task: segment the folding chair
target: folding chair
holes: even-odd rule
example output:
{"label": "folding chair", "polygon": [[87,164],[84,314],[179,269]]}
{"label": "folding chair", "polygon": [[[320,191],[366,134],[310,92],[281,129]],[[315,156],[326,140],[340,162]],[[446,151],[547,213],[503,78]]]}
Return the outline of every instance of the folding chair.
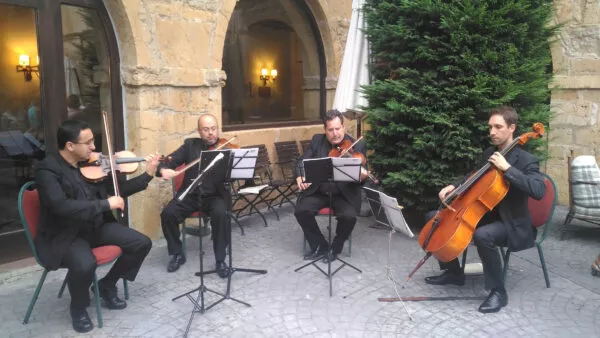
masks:
{"label": "folding chair", "polygon": [[[545,239],[549,230],[552,218],[557,202],[557,192],[555,182],[547,175],[543,173],[546,192],[543,198],[539,201],[529,197],[528,205],[532,220],[533,227],[537,229],[544,226],[539,240],[536,240],[535,245],[537,248],[547,288],[550,288],[550,282],[541,244]],[[510,248],[507,249],[505,254],[502,248],[501,249],[504,261],[504,270],[503,268],[504,279],[506,279],[510,255]]]}
{"label": "folding chair", "polygon": [[[271,184],[272,178],[268,154],[265,144],[260,145],[246,146],[241,148],[259,148],[254,180],[246,180],[243,185],[240,180],[233,183],[232,193],[235,198],[233,202],[234,209],[232,211],[233,218],[237,223],[239,217],[257,214],[261,217],[266,227],[268,226],[265,216],[258,208],[259,204],[263,203],[267,206],[267,210],[272,210],[275,214],[278,221],[280,217],[270,203],[274,200],[270,196],[275,191],[275,187]],[[235,209],[239,201],[242,206]]]}
{"label": "folding chair", "polygon": [[[34,182],[31,181],[24,184],[19,192],[18,201],[18,207],[21,221],[30,247],[37,263],[43,267],[38,257],[34,242],[40,217],[40,204],[37,190],[32,187]],[[122,249],[115,245],[107,245],[91,249],[97,261],[98,267],[112,263],[122,254]],[[31,300],[24,319],[23,324],[27,324],[44,282],[49,270],[45,268]],[[93,282],[97,316],[98,318],[98,327],[101,328],[103,324],[100,302],[98,284],[96,272],[94,272],[94,278]],[[58,293],[58,298],[62,297],[68,278],[68,273]],[[125,298],[129,299],[127,280],[123,280]]]}
{"label": "folding chair", "polygon": [[300,142],[300,145],[302,153],[303,153],[309,148],[312,141],[313,140],[302,140],[298,142]]}
{"label": "folding chair", "polygon": [[296,141],[286,141],[284,142],[276,142],[274,143],[278,160],[277,164],[281,170],[282,180],[273,181],[276,185],[275,189],[280,193],[276,198],[280,198],[279,208],[283,203],[287,202],[295,206],[295,203],[289,198],[297,193],[295,171],[297,162],[300,156],[299,150]]}

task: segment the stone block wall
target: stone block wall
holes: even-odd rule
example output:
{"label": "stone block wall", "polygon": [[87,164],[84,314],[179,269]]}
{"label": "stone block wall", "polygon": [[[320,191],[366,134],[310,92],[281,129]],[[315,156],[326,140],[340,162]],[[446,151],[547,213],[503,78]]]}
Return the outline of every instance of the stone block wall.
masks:
{"label": "stone block wall", "polygon": [[553,70],[555,74],[555,80],[552,86],[552,96],[551,101],[553,114],[548,135],[550,157],[544,169],[557,182],[560,204],[568,205],[568,180],[567,159],[572,150],[576,155],[594,155],[600,161],[600,127],[598,113],[600,101],[600,2],[591,0],[555,0],[556,22],[563,25],[559,35],[552,47]]}

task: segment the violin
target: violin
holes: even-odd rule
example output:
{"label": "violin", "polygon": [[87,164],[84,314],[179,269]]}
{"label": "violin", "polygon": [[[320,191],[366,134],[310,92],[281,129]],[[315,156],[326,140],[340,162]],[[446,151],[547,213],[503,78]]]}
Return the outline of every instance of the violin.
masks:
{"label": "violin", "polygon": [[[110,156],[101,153],[93,152],[90,156],[89,161],[80,165],[80,171],[87,180],[93,182],[99,182],[106,178],[111,172],[111,163]],[[145,158],[136,156],[132,151],[121,151],[114,154],[115,170],[125,174],[130,174],[135,172],[139,166],[139,162],[145,161]],[[166,162],[171,159],[161,156],[159,161]]]}
{"label": "violin", "polygon": [[[361,135],[357,140],[353,142],[348,139],[344,139],[340,144],[333,146],[328,155],[330,157],[348,157],[357,158],[361,159],[361,165],[366,165],[366,158],[363,153],[354,150],[354,145],[355,145],[364,138]],[[378,184],[379,180],[373,175],[367,171],[367,176],[373,183]]]}
{"label": "violin", "polygon": [[353,149],[354,145],[358,143],[362,138],[362,136],[353,142],[348,139],[344,139],[340,144],[333,146],[329,153],[329,157],[348,157],[357,158],[361,159],[361,164],[364,165],[366,164],[366,157],[360,152]]}
{"label": "violin", "polygon": [[239,149],[240,147],[239,145],[231,143],[238,136],[235,136],[228,140],[224,138],[219,138],[216,143],[209,147],[208,150],[212,151],[213,150],[219,150],[224,148],[227,149]]}
{"label": "violin", "polygon": [[[223,138],[219,138],[216,143],[209,147],[208,150],[210,151],[224,149],[222,148],[231,149],[237,149],[241,148],[238,145],[230,143],[238,136],[233,136],[231,139],[227,140]],[[174,176],[175,176],[179,175],[195,165],[200,162],[201,158],[201,156],[196,159],[185,166],[181,169],[176,171]]]}

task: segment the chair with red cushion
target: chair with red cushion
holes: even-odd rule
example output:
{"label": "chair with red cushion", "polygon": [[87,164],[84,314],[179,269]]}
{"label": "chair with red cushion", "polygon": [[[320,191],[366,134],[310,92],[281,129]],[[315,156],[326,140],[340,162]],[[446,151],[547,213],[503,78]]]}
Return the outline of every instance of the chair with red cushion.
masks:
{"label": "chair with red cushion", "polygon": [[[40,204],[37,190],[32,187],[33,182],[27,182],[22,187],[19,193],[18,202],[18,207],[21,221],[30,247],[37,263],[42,266],[37,253],[34,243],[40,216]],[[96,247],[92,251],[96,259],[98,267],[112,263],[121,255],[122,251],[118,246],[112,245]],[[27,324],[44,282],[49,270],[45,268],[43,272],[30,303],[24,319],[23,323]],[[94,279],[93,283],[95,291],[95,298],[98,321],[98,326],[100,329],[103,325],[97,279],[96,273],[94,273]],[[61,297],[67,283],[68,273],[57,296]],[[123,279],[124,285],[125,298],[128,299],[127,281]]]}
{"label": "chair with red cushion", "polygon": [[[556,186],[552,178],[545,174],[543,174],[546,191],[544,197],[539,201],[529,197],[528,205],[530,214],[532,218],[532,224],[534,228],[539,229],[543,226],[542,232],[535,244],[537,248],[547,288],[550,288],[550,282],[541,244],[547,236],[550,227],[551,221],[557,202],[557,191]],[[506,279],[508,269],[508,265],[511,251],[507,249],[505,255],[503,251],[504,265],[504,279]]]}
{"label": "chair with red cushion", "polygon": [[[327,207],[326,207],[319,210],[318,213],[319,216],[329,216],[330,213],[334,217],[336,215],[335,214],[333,210]],[[350,235],[348,239],[348,257],[351,257],[352,239],[352,233],[350,233]],[[306,252],[306,245],[307,243],[306,236],[304,236],[303,245],[303,252]]]}

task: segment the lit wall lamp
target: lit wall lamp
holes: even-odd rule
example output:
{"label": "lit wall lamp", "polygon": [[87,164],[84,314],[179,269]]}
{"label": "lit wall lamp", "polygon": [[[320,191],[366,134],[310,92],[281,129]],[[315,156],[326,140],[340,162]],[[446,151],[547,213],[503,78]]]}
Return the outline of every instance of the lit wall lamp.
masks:
{"label": "lit wall lamp", "polygon": [[27,83],[28,82],[32,80],[32,74],[33,72],[38,73],[39,71],[39,58],[37,59],[38,61],[38,65],[34,66],[30,66],[29,56],[27,55],[21,54],[19,57],[19,63],[16,67],[16,71],[19,72],[23,72],[24,74],[24,79]]}
{"label": "lit wall lamp", "polygon": [[263,86],[266,86],[268,80],[274,81],[278,75],[278,73],[277,69],[271,69],[269,73],[269,70],[266,68],[262,68],[260,78],[263,82]]}

